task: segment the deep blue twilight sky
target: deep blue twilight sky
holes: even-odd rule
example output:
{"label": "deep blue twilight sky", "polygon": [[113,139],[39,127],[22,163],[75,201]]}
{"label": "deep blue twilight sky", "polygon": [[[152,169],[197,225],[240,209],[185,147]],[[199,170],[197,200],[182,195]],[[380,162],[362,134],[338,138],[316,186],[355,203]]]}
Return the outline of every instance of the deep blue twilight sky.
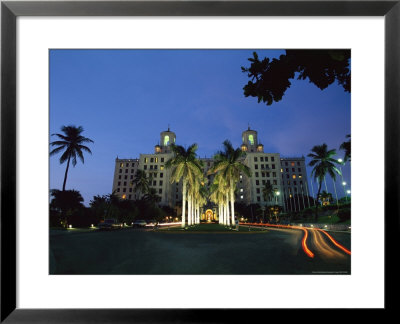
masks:
{"label": "deep blue twilight sky", "polygon": [[[159,133],[170,127],[177,135],[177,144],[187,146],[197,142],[199,157],[210,157],[221,148],[224,140],[229,139],[236,148],[241,144],[241,133],[249,126],[258,131],[258,137],[266,152],[278,152],[284,157],[307,155],[313,146],[324,143],[338,151],[337,158],[343,157],[343,152],[337,149],[350,132],[351,120],[350,95],[335,84],[322,91],[307,81],[292,80],[292,85],[280,102],[269,106],[257,102],[256,98],[244,97],[242,88],[248,81],[247,75],[241,72],[241,66],[249,66],[248,58],[252,56],[253,50],[50,50],[50,134],[59,133],[62,125],[75,125],[84,127],[83,135],[94,140],[94,144],[88,144],[94,154],[85,154],[85,163],[78,162],[75,168],[70,167],[66,188],[80,190],[87,206],[93,196],[111,193],[115,158],[138,158],[140,153],[153,153],[155,144],[159,142]],[[59,154],[50,158],[50,189],[61,189],[66,165],[59,165]],[[276,57],[285,52],[276,50],[256,50],[260,57]],[[350,168],[347,164],[343,169],[345,179],[350,189]],[[337,183],[338,197],[345,196],[339,179]],[[332,181],[327,178],[328,190],[334,195]],[[308,179],[311,171],[309,167]]]}

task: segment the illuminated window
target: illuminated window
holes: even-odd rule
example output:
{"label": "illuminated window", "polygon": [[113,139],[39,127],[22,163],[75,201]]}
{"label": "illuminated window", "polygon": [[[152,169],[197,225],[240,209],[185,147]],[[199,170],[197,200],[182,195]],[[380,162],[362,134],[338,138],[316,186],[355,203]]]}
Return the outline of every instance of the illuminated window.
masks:
{"label": "illuminated window", "polygon": [[241,187],[240,192],[243,192],[243,188],[242,189]]}
{"label": "illuminated window", "polygon": [[122,199],[126,199],[126,194],[123,194],[122,197]]}
{"label": "illuminated window", "polygon": [[251,145],[254,145],[254,138],[252,134],[251,133],[248,137],[249,141]]}
{"label": "illuminated window", "polygon": [[293,179],[296,179],[296,175],[294,173],[292,176]]}
{"label": "illuminated window", "polygon": [[299,178],[302,178],[302,176],[303,175],[299,174]]}
{"label": "illuminated window", "polygon": [[283,173],[283,169],[281,167],[281,173]]}
{"label": "illuminated window", "polygon": [[158,157],[155,158],[155,163],[158,163]]}
{"label": "illuminated window", "polygon": [[243,195],[242,196],[241,194],[240,199],[243,199]]}
{"label": "illuminated window", "polygon": [[125,165],[122,163],[120,163],[120,167],[123,167]]}
{"label": "illuminated window", "polygon": [[144,158],[144,162],[147,163],[148,162],[148,158]]}
{"label": "illuminated window", "polygon": [[170,145],[169,144],[170,139],[168,135],[167,134],[164,138],[164,146]]}
{"label": "illuminated window", "polygon": [[291,166],[295,166],[295,162],[291,162]]}

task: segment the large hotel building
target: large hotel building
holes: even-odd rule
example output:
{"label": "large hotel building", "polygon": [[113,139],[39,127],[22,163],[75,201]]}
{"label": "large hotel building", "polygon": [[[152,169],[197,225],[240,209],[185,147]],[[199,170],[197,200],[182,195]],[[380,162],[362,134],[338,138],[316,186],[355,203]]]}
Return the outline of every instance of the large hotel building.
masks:
{"label": "large hotel building", "polygon": [[[280,205],[284,211],[292,211],[296,209],[295,203],[290,203],[295,199],[299,199],[310,196],[307,179],[305,157],[295,157],[289,158],[281,157],[279,153],[265,153],[263,145],[258,142],[257,132],[249,128],[242,133],[242,142],[241,149],[246,153],[243,159],[244,163],[251,169],[251,178],[241,175],[237,187],[236,201],[248,204],[256,203],[262,205]],[[182,183],[170,183],[170,171],[165,168],[165,164],[173,155],[170,145],[176,142],[176,134],[169,129],[160,133],[160,145],[155,145],[153,154],[140,154],[140,158],[126,159],[116,158],[112,192],[121,198],[133,200],[138,198],[139,193],[135,193],[133,181],[137,170],[143,170],[152,178],[151,188],[154,188],[161,199],[160,205],[167,205],[173,208],[180,204],[182,200]],[[271,183],[277,194],[269,201],[265,201],[263,195],[263,189],[266,183]],[[204,174],[213,164],[213,158],[200,158],[204,164]],[[208,176],[209,181],[208,185],[212,184],[212,176]]]}

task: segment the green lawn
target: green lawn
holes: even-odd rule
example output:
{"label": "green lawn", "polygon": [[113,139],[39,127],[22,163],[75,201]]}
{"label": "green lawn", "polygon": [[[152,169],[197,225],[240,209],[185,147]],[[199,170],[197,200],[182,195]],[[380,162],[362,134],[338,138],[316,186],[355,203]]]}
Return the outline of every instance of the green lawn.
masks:
{"label": "green lawn", "polygon": [[[156,231],[165,232],[163,231],[174,232],[195,232],[202,233],[215,232],[213,233],[228,232],[237,233],[237,231],[226,226],[214,223],[204,223],[184,228],[180,227],[160,228]],[[263,228],[250,228],[250,229],[246,226],[239,226],[239,232],[258,232],[267,230]]]}

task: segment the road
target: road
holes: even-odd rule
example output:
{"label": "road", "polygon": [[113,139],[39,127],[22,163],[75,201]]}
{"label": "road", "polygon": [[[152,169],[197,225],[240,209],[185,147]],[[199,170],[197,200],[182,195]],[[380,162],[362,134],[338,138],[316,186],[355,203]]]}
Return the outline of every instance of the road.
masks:
{"label": "road", "polygon": [[[314,254],[313,259],[303,251],[302,242],[304,235],[304,230],[268,228],[266,231],[221,233],[207,233],[185,232],[187,233],[145,231],[128,229],[106,232],[99,231],[68,233],[50,233],[50,274],[226,274],[333,274],[350,274],[350,261],[351,257],[336,247],[322,232],[310,230],[307,242],[309,248]],[[329,233],[340,243],[350,243],[350,235],[346,233]]]}

